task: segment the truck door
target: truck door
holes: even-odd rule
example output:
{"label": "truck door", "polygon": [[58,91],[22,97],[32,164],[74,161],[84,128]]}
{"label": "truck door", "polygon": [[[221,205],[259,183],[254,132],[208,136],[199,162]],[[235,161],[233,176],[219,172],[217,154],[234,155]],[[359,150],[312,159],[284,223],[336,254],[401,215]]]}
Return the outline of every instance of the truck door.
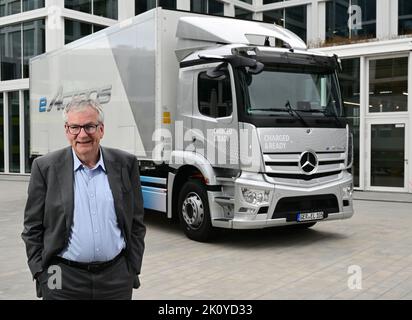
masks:
{"label": "truck door", "polygon": [[212,78],[207,75],[207,71],[215,68],[220,63],[213,63],[206,66],[204,65],[194,72],[194,77],[195,83],[193,96],[192,139],[195,151],[203,154],[208,161],[215,167],[238,169],[239,167],[238,121],[237,116],[236,99],[233,73],[230,64],[222,70],[224,74],[217,78]]}

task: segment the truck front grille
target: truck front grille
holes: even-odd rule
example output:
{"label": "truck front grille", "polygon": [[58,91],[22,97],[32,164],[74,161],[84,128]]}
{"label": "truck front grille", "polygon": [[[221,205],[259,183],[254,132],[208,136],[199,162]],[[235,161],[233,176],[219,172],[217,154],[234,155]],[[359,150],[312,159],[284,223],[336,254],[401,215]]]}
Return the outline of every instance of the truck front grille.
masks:
{"label": "truck front grille", "polygon": [[296,216],[298,212],[309,212],[324,211],[325,217],[330,213],[334,213],[339,212],[339,208],[338,201],[335,195],[331,194],[323,194],[325,195],[304,196],[290,197],[286,197],[279,200],[276,206],[275,210],[273,214],[272,219],[282,218],[286,218],[287,221],[296,221]]}
{"label": "truck front grille", "polygon": [[302,170],[299,165],[300,158],[302,153],[298,152],[288,153],[267,153],[263,154],[265,165],[265,172],[269,177],[282,178],[297,179],[308,180],[338,174],[345,169],[345,151],[335,151],[333,152],[316,152],[316,156],[318,160],[318,165],[313,174],[305,174]]}
{"label": "truck front grille", "polygon": [[297,174],[292,174],[272,173],[266,173],[266,175],[270,177],[275,178],[292,179],[309,181],[310,180],[329,176],[336,175],[341,173],[341,171],[331,171],[333,172],[328,172],[312,174],[313,175]]}

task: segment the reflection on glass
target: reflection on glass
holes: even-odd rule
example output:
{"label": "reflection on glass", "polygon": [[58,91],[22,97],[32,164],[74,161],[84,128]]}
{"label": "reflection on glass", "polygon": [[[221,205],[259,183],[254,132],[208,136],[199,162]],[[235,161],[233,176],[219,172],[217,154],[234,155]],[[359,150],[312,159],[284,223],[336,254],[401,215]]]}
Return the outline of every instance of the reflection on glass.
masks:
{"label": "reflection on glass", "polygon": [[226,71],[226,77],[222,80],[217,80],[208,78],[205,71],[199,74],[198,81],[198,104],[199,112],[204,115],[215,118],[222,117],[226,117],[232,115],[232,95],[231,91],[230,78],[228,73]]}
{"label": "reflection on glass", "polygon": [[18,79],[22,77],[22,73],[21,40],[21,24],[17,24],[0,28],[0,50],[1,74],[0,81]]}
{"label": "reflection on glass", "polygon": [[[349,43],[355,41],[373,38],[376,38],[376,0],[331,0],[326,3],[326,43]],[[359,15],[360,19],[356,19]]]}
{"label": "reflection on glass", "polygon": [[26,23],[23,24],[23,77],[25,78],[29,77],[29,59],[37,55],[41,54],[45,52],[45,22],[42,18],[41,20],[37,20]]}
{"label": "reflection on glass", "polygon": [[191,10],[192,12],[208,14],[219,15],[224,15],[224,4],[215,0],[191,0]]}
{"label": "reflection on glass", "polygon": [[27,11],[36,9],[41,8],[43,8],[45,5],[45,0],[23,0],[22,5],[23,3],[23,11]]}
{"label": "reflection on glass", "polygon": [[398,0],[398,18],[399,16],[398,25],[398,34],[400,35],[411,34],[412,32],[412,1],[408,0]]}
{"label": "reflection on glass", "polygon": [[408,68],[408,57],[402,58],[385,59],[375,60],[371,60],[369,63],[369,112],[392,112],[407,111],[408,82],[407,78]]}
{"label": "reflection on glass", "polygon": [[8,92],[8,109],[9,115],[8,120],[9,130],[9,172],[17,173],[20,172],[20,148],[19,115],[19,91]]}
{"label": "reflection on glass", "polygon": [[92,13],[91,10],[91,0],[65,0],[65,8],[66,8],[87,13]]}
{"label": "reflection on glass", "polygon": [[71,42],[79,39],[92,33],[92,24],[66,19],[65,20],[65,44],[67,44]]}
{"label": "reflection on glass", "polygon": [[3,116],[4,112],[3,93],[0,93],[0,172],[4,172],[4,120]]}
{"label": "reflection on glass", "polygon": [[159,7],[161,7],[165,9],[176,9],[176,0],[135,0],[135,14],[137,15],[146,11],[147,11],[156,7],[156,3],[157,1]]}
{"label": "reflection on glass", "polygon": [[354,136],[353,143],[354,154],[352,171],[354,183],[354,186],[359,187],[359,164],[360,128],[360,58],[355,58],[353,59],[346,59],[342,60],[342,67],[343,71],[339,74],[341,88],[344,105],[344,113]]}
{"label": "reflection on glass", "polygon": [[93,33],[100,31],[108,27],[106,26],[94,24],[93,27]]}
{"label": "reflection on glass", "polygon": [[118,17],[118,0],[93,0],[93,14],[96,15],[105,17],[113,19],[117,19]]}
{"label": "reflection on glass", "polygon": [[19,13],[21,12],[21,0],[0,0],[0,17],[6,16]]}
{"label": "reflection on glass", "polygon": [[404,187],[404,172],[405,124],[380,124],[378,125],[371,125],[371,186],[394,187]]}
{"label": "reflection on glass", "polygon": [[246,10],[241,8],[235,7],[235,17],[239,19],[252,20],[253,18],[253,12]]}
{"label": "reflection on glass", "polygon": [[25,152],[25,172],[30,174],[31,170],[31,164],[29,160],[30,154],[30,106],[29,91],[25,89],[24,94],[24,130],[25,138],[24,136]]}
{"label": "reflection on glass", "polygon": [[306,24],[307,17],[306,6],[297,6],[293,7],[282,9],[267,11],[263,11],[263,21],[269,23],[275,23],[288,29],[300,37],[304,41],[306,42],[307,36],[307,22]]}

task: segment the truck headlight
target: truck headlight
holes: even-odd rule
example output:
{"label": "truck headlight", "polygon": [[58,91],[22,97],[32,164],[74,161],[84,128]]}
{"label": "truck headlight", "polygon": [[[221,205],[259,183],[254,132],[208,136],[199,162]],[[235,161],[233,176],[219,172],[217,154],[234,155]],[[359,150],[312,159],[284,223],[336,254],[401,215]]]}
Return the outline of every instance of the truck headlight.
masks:
{"label": "truck headlight", "polygon": [[351,198],[353,193],[353,184],[350,184],[352,185],[347,186],[342,189],[343,193],[343,197],[346,199]]}
{"label": "truck headlight", "polygon": [[260,190],[243,187],[242,186],[241,190],[243,198],[246,202],[252,204],[256,205],[260,205],[264,203],[268,203],[269,201],[269,191],[267,190]]}

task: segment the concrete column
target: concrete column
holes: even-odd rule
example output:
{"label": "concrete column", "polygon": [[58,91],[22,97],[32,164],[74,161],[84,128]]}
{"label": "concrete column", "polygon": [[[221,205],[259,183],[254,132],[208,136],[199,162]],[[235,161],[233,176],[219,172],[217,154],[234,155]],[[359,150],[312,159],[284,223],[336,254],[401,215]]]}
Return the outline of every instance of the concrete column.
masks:
{"label": "concrete column", "polygon": [[135,1],[131,0],[118,0],[118,20],[121,21],[135,16]]}
{"label": "concrete column", "polygon": [[45,32],[46,46],[46,52],[48,52],[60,48],[64,45],[64,19],[62,16],[62,11],[64,8],[64,0],[46,0],[45,5],[48,10],[46,18],[46,28]]}
{"label": "concrete column", "polygon": [[[253,4],[254,9],[259,8],[263,5],[263,0],[253,0],[252,4]],[[253,15],[253,19],[263,21],[263,12],[255,12]]]}
{"label": "concrete column", "polygon": [[178,10],[181,10],[190,11],[191,7],[190,9],[190,2],[192,1],[188,0],[177,0],[177,1],[176,5]]}
{"label": "concrete column", "polygon": [[381,40],[385,40],[390,38],[391,26],[391,13],[390,15],[391,9],[391,2],[396,2],[398,1],[385,0],[381,0],[376,2],[377,9],[376,16],[376,34],[377,38]]}
{"label": "concrete column", "polygon": [[317,11],[318,12],[317,19],[316,24],[317,22],[317,30],[315,42],[316,40],[318,43],[317,47],[325,41],[326,27],[326,2],[318,2],[317,5],[318,6]]}
{"label": "concrete column", "polygon": [[224,14],[225,16],[234,17],[235,15],[235,7],[233,3],[224,3]]}

